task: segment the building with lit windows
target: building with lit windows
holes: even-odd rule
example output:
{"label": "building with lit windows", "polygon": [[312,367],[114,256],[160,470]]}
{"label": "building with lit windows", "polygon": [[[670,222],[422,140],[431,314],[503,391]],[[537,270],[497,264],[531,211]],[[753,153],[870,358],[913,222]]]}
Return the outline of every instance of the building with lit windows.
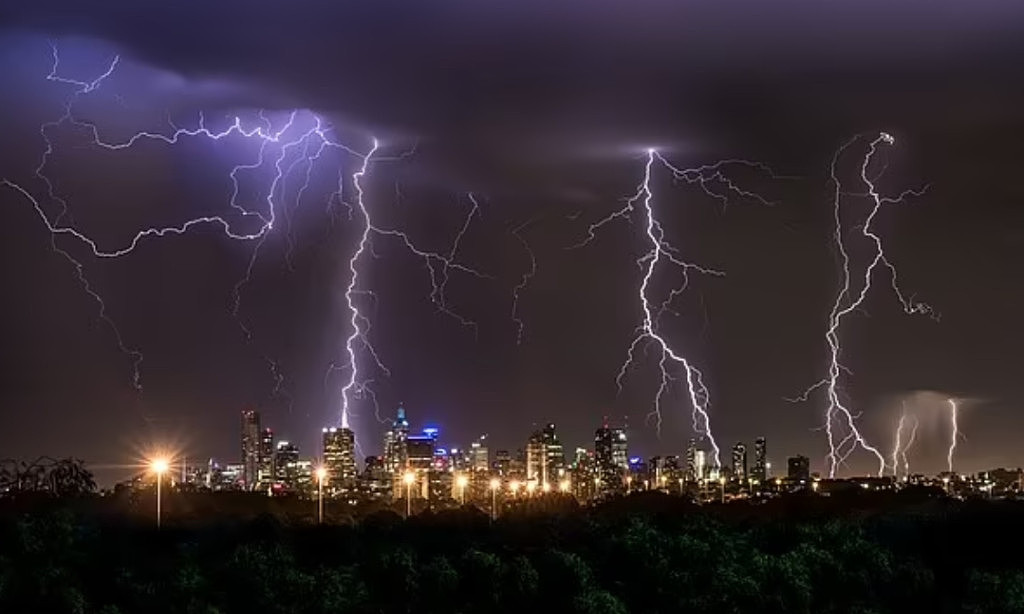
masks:
{"label": "building with lit windows", "polygon": [[746,446],[741,442],[737,442],[732,449],[732,461],[731,466],[733,479],[740,484],[744,483],[748,478],[748,463]]}
{"label": "building with lit windows", "polygon": [[768,466],[766,444],[766,438],[760,437],[755,440],[755,462],[753,470],[751,473],[751,478],[763,484],[768,478]]}
{"label": "building with lit windows", "polygon": [[787,477],[789,481],[800,483],[807,483],[810,479],[810,462],[808,457],[797,455],[788,459],[788,466]]}
{"label": "building with lit windows", "polygon": [[476,441],[472,443],[469,452],[471,470],[475,472],[487,472],[489,469],[489,453],[486,444],[486,435],[483,435]]}
{"label": "building with lit windows", "polygon": [[242,469],[240,479],[243,490],[254,490],[258,481],[260,453],[260,414],[255,410],[250,409],[242,411],[241,458]]}
{"label": "building with lit windows", "polygon": [[600,489],[602,493],[616,493],[624,490],[626,474],[628,470],[628,443],[625,430],[621,428],[611,428],[607,424],[595,431],[594,456],[597,474],[597,478],[601,485]]}
{"label": "building with lit windows", "polygon": [[275,480],[289,489],[295,489],[297,485],[299,454],[299,449],[296,445],[284,440],[277,442],[274,458]]}
{"label": "building with lit windows", "polygon": [[260,435],[257,477],[259,486],[262,490],[268,488],[273,482],[275,478],[275,469],[274,465],[275,457],[275,448],[273,431],[269,428],[263,428]]}
{"label": "building with lit windows", "polygon": [[343,427],[341,428],[331,427],[323,429],[323,440],[322,444],[323,456],[323,464],[328,474],[327,483],[332,493],[351,492],[355,490],[357,475],[355,455],[355,438],[354,433],[351,429]]}
{"label": "building with lit windows", "polygon": [[397,410],[396,418],[392,423],[391,428],[385,433],[384,442],[384,452],[383,459],[385,472],[393,476],[399,476],[404,470],[407,458],[406,441],[409,431],[409,426],[404,408],[400,406]]}

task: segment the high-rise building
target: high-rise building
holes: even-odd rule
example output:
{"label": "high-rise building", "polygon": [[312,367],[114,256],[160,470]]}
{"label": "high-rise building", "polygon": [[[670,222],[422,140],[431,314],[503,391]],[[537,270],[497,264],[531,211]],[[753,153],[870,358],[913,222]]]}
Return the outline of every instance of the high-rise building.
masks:
{"label": "high-rise building", "polygon": [[737,442],[732,449],[732,474],[735,481],[742,483],[746,481],[748,477],[748,463],[746,446],[741,442]]}
{"label": "high-rise building", "polygon": [[694,473],[697,480],[703,480],[708,478],[708,470],[706,452],[702,448],[695,451],[694,464]]}
{"label": "high-rise building", "polygon": [[789,480],[796,482],[806,482],[810,480],[810,469],[809,458],[801,455],[788,458],[788,469],[787,476]]}
{"label": "high-rise building", "polygon": [[685,479],[689,482],[695,482],[700,477],[698,472],[697,463],[697,452],[698,450],[696,440],[692,437],[689,441],[686,453],[686,472]]}
{"label": "high-rise building", "polygon": [[470,456],[470,468],[475,472],[486,472],[489,468],[489,453],[486,444],[486,435],[483,435],[476,441],[471,444],[469,456]]}
{"label": "high-rise building", "polygon": [[385,472],[393,476],[399,475],[405,470],[407,458],[406,440],[408,436],[409,426],[404,409],[401,405],[397,410],[397,415],[390,428],[385,434],[384,445],[384,455],[383,459]]}
{"label": "high-rise building", "polygon": [[328,475],[328,483],[332,492],[350,492],[355,489],[357,474],[355,455],[355,440],[354,433],[351,429],[343,427],[341,428],[332,427],[323,429],[323,463]]}
{"label": "high-rise building", "polygon": [[404,482],[404,472],[411,472],[416,480],[410,489],[413,497],[429,497],[429,476],[434,465],[435,459],[437,433],[436,429],[425,429],[422,435],[407,435],[406,440],[406,465],[400,474],[396,474],[395,485],[397,496],[404,497],[407,486]]}
{"label": "high-rise building", "polygon": [[540,431],[535,431],[529,438],[525,449],[526,455],[526,480],[541,483],[544,474],[546,461],[546,448],[544,444],[544,434]]}
{"label": "high-rise building", "polygon": [[255,489],[258,480],[260,452],[260,414],[255,410],[250,409],[242,411],[241,457],[242,472],[241,477],[242,489],[249,490]]}
{"label": "high-rise building", "polygon": [[624,480],[628,467],[628,444],[625,430],[621,428],[611,428],[606,425],[595,432],[594,456],[602,491],[607,492],[621,491],[624,486]]}
{"label": "high-rise building", "polygon": [[275,453],[274,436],[271,428],[264,428],[261,432],[260,436],[258,470],[258,481],[261,489],[268,487],[273,483],[275,476]]}
{"label": "high-rise building", "polygon": [[555,423],[549,423],[542,430],[542,436],[544,448],[544,461],[542,469],[541,482],[544,483],[555,484],[561,480],[565,473],[565,459],[563,447],[558,438]]}
{"label": "high-rise building", "polygon": [[496,450],[495,457],[493,464],[493,471],[501,478],[508,478],[511,474],[513,461],[512,463],[512,454],[507,450]]}
{"label": "high-rise building", "polygon": [[755,440],[755,462],[753,470],[751,474],[751,478],[763,484],[768,479],[767,468],[766,438],[760,437]]}
{"label": "high-rise building", "polygon": [[299,454],[299,449],[296,445],[284,440],[277,442],[274,458],[275,476],[275,480],[291,490],[297,487]]}

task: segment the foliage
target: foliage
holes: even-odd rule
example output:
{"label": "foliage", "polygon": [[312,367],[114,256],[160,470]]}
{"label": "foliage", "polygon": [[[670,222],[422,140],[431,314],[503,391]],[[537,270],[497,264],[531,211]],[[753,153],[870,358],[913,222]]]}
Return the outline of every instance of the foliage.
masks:
{"label": "foliage", "polygon": [[234,612],[266,612],[278,614],[376,613],[459,614],[548,611],[585,614],[758,612],[768,614],[821,614],[925,611],[999,614],[1024,611],[1024,561],[1001,555],[974,540],[953,538],[964,523],[1004,533],[1004,548],[1020,553],[1016,533],[1024,508],[1004,507],[952,509],[929,515],[889,511],[870,517],[807,520],[800,514],[730,520],[718,514],[635,510],[633,514],[580,511],[554,517],[512,516],[492,524],[471,514],[424,516],[407,522],[379,514],[355,526],[287,526],[270,517],[201,526],[169,525],[158,531],[152,525],[80,511],[43,510],[0,514],[0,612],[228,614]]}

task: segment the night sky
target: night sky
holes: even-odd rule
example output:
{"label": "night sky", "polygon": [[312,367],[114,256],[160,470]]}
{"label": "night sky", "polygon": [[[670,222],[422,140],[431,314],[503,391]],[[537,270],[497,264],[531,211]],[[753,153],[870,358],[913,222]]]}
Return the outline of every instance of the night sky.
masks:
{"label": "night sky", "polygon": [[[25,187],[53,218],[60,209],[34,174],[46,146],[38,127],[61,116],[75,87],[50,81],[51,41],[61,53],[60,75],[91,82],[118,53],[122,61],[100,88],[75,100],[75,118],[94,123],[109,140],[196,124],[198,113],[223,128],[231,115],[282,122],[291,109],[305,109],[333,123],[338,140],[363,153],[379,138],[382,156],[413,155],[372,165],[363,187],[376,225],[403,230],[423,248],[447,253],[476,195],[481,207],[463,239],[457,260],[490,276],[486,280],[452,271],[446,292],[451,309],[478,323],[475,330],[436,309],[426,268],[393,238],[375,237],[360,279],[377,297],[361,301],[374,322],[369,336],[391,377],[358,351],[384,415],[404,402],[414,427],[436,423],[449,446],[490,432],[492,449],[521,447],[535,424],[555,421],[567,447],[589,446],[603,415],[627,424],[637,454],[682,453],[691,434],[689,405],[676,387],[665,401],[660,435],[646,419],[658,384],[651,356],[631,370],[619,395],[614,381],[640,318],[638,257],[644,250],[641,219],[607,225],[584,249],[568,250],[637,188],[649,146],[682,168],[734,157],[764,162],[781,177],[737,170],[730,178],[774,204],[736,197],[726,205],[655,170],[655,203],[668,238],[691,260],[727,272],[725,278],[696,276],[660,328],[675,347],[702,368],[712,396],[712,429],[723,448],[765,435],[774,465],[799,452],[824,469],[823,397],[794,405],[786,401],[826,374],[825,321],[838,284],[828,169],[836,148],[856,134],[892,133],[879,186],[886,195],[928,185],[925,196],[884,208],[875,223],[906,292],[934,306],[942,319],[905,315],[881,274],[875,292],[844,327],[845,394],[869,440],[888,451],[903,401],[922,422],[910,467],[930,473],[946,468],[947,396],[963,399],[957,469],[967,471],[1021,463],[1024,314],[1019,268],[1024,250],[1024,79],[1024,5],[996,0],[885,2],[594,0],[491,2],[338,1],[103,2],[85,11],[79,2],[41,0],[0,6],[0,175]],[[254,405],[279,435],[315,455],[321,427],[338,421],[342,374],[324,375],[345,356],[347,264],[362,226],[327,199],[338,171],[350,178],[360,160],[335,154],[264,244],[241,297],[238,322],[232,315],[232,287],[244,276],[254,243],[231,241],[215,226],[200,226],[183,236],[149,238],[123,259],[98,259],[67,236],[56,244],[78,258],[128,346],[143,352],[141,393],[132,388],[132,364],[65,259],[51,250],[49,233],[29,201],[13,190],[0,188],[3,317],[0,321],[0,458],[74,454],[96,464],[128,463],[153,444],[172,444],[194,458],[238,456],[239,411]],[[200,215],[229,215],[231,166],[256,159],[257,141],[190,139],[172,147],[150,142],[116,153],[89,146],[87,134],[68,125],[48,133],[56,148],[45,170],[67,202],[73,225],[107,247],[122,246],[144,227],[177,224]],[[352,422],[366,454],[379,452],[381,427],[366,399],[356,400]],[[537,272],[521,293],[522,343],[511,315],[513,289],[530,268],[530,256],[511,231],[528,222],[520,233],[536,254]],[[254,209],[270,175],[247,173],[241,196]],[[855,186],[863,147],[841,159],[840,172]],[[874,457],[858,452],[841,473],[873,471]]]}

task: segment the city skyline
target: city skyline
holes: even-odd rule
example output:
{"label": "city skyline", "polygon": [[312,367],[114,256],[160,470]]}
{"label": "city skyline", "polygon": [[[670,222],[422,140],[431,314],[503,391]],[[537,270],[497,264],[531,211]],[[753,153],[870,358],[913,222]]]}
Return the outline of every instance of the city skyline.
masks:
{"label": "city skyline", "polygon": [[[346,24],[324,49],[298,40],[276,65],[242,27],[228,35],[206,29],[235,13],[216,11],[192,30],[194,46],[57,17],[56,1],[1,20],[0,65],[17,95],[0,96],[0,129],[12,144],[0,153],[0,206],[6,211],[4,276],[10,311],[0,330],[5,352],[0,449],[17,457],[69,453],[101,464],[126,462],[148,445],[175,446],[203,456],[233,457],[240,410],[254,408],[264,419],[249,435],[255,451],[268,424],[304,452],[319,446],[323,428],[350,429],[360,446],[377,451],[384,422],[398,405],[463,446],[488,433],[497,449],[513,449],[552,422],[566,451],[588,444],[605,416],[622,426],[640,455],[685,454],[690,439],[713,433],[722,466],[729,466],[734,442],[743,441],[753,471],[756,438],[766,438],[774,464],[804,454],[812,470],[867,475],[889,465],[937,473],[947,466],[951,446],[964,472],[1019,464],[1024,392],[1020,382],[1023,298],[1014,266],[1024,248],[1021,188],[1014,183],[1022,103],[995,51],[1024,40],[996,27],[1021,15],[1014,7],[954,8],[913,18],[875,5],[846,20],[803,5],[806,27],[796,30],[780,8],[737,46],[668,34],[659,23],[717,24],[719,9],[661,5],[587,11],[585,28],[569,33],[576,2],[548,13],[532,0],[511,7],[454,14],[388,16],[394,55],[371,52],[385,8],[341,6],[294,14],[281,28]],[[878,267],[864,302],[843,303],[842,256],[848,256],[847,281]],[[599,43],[608,36],[638,54],[627,64]],[[158,7],[155,19],[182,25],[182,8]],[[835,41],[826,54],[812,53],[810,31]],[[955,63],[943,51],[952,38],[964,52]],[[823,427],[857,427],[864,441]],[[793,402],[823,377],[836,380]],[[257,2],[242,20],[270,14]],[[872,237],[884,246],[884,260],[873,259]]]}

